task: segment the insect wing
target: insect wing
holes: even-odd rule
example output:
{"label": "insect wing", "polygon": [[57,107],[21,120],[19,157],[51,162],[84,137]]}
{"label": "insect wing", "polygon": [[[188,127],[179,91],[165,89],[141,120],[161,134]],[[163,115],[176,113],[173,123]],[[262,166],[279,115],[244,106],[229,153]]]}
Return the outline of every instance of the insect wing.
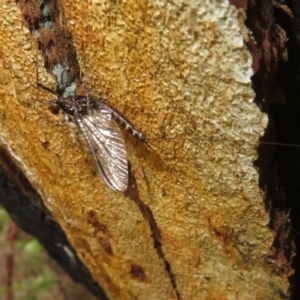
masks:
{"label": "insect wing", "polygon": [[84,135],[93,153],[99,171],[106,183],[113,189],[117,191],[122,192],[126,190],[128,185],[128,167],[127,154],[124,139],[121,131],[117,123],[112,119],[110,110],[104,107],[90,110],[86,115],[75,114],[76,120]]}

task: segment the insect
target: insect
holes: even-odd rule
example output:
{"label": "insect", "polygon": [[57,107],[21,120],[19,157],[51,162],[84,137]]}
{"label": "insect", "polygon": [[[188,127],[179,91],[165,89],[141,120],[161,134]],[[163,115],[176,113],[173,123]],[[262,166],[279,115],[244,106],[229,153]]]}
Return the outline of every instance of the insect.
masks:
{"label": "insect", "polygon": [[132,124],[126,117],[113,107],[102,100],[78,95],[74,96],[70,96],[66,98],[60,97],[55,101],[54,105],[56,104],[60,107],[67,113],[74,116],[94,156],[98,170],[107,185],[116,191],[123,192],[127,189],[128,183],[128,165],[126,148],[123,136],[118,124],[142,142],[146,140],[145,135]]}
{"label": "insect", "polygon": [[52,112],[57,113],[60,108],[69,115],[73,115],[87,142],[92,152],[99,172],[105,182],[109,187],[118,192],[124,192],[128,186],[128,169],[127,152],[125,146],[125,142],[121,131],[119,125],[141,142],[145,143],[158,158],[164,166],[172,175],[190,196],[196,202],[189,192],[185,185],[181,182],[179,178],[151,145],[143,132],[141,131],[120,112],[115,108],[103,100],[85,96],[77,95],[66,97],[60,96],[55,100],[50,102],[50,108]]}

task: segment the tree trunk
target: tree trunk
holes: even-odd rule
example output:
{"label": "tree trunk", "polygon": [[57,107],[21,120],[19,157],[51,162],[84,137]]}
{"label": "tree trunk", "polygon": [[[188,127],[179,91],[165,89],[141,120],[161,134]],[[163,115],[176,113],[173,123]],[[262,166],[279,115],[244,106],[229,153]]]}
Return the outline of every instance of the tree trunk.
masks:
{"label": "tree trunk", "polygon": [[[1,49],[0,112],[1,144],[42,197],[45,205],[63,229],[78,255],[110,299],[279,299],[288,294],[288,277],[292,272],[291,261],[294,251],[287,211],[279,213],[268,197],[272,197],[266,178],[274,180],[275,175],[269,171],[271,146],[261,149],[262,156],[258,161],[263,174],[259,181],[259,175],[253,164],[256,159],[259,140],[268,124],[268,119],[255,103],[267,99],[268,106],[273,95],[264,91],[278,85],[272,82],[277,72],[276,63],[287,59],[285,31],[270,20],[266,30],[259,21],[255,3],[250,2],[247,12],[252,14],[247,24],[260,39],[256,41],[244,25],[246,8],[233,6],[226,1],[79,1],[48,2],[22,1],[15,2],[1,0]],[[99,174],[89,147],[72,116],[65,117],[63,113],[55,115],[42,103],[54,99],[53,95],[37,87],[35,81],[37,52],[39,64],[39,82],[51,89],[58,85],[58,93],[65,96],[72,92],[102,98],[120,111],[149,137],[144,144],[123,131],[131,169],[126,193],[115,192],[106,185]],[[265,0],[265,11],[272,12],[274,8]],[[256,96],[252,88],[251,76],[253,72]],[[265,212],[265,200],[271,216]]]}

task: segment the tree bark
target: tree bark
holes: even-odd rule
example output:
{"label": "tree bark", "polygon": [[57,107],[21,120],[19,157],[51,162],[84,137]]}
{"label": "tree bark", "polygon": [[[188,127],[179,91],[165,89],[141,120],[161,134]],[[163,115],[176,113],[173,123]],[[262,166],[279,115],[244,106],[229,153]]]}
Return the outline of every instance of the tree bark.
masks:
{"label": "tree bark", "polygon": [[[279,299],[288,294],[288,275],[292,273],[290,265],[294,253],[290,228],[285,229],[287,254],[272,244],[279,230],[269,229],[270,218],[265,211],[266,185],[259,187],[259,177],[253,163],[256,158],[260,135],[264,133],[268,120],[253,101],[255,97],[251,81],[252,74],[266,74],[267,68],[261,70],[263,56],[265,68],[267,59],[274,61],[274,56],[266,57],[265,44],[257,44],[245,26],[245,11],[224,1],[213,2],[193,1],[168,2],[164,1],[91,1],[87,3],[80,1],[47,2],[21,1],[17,3],[2,0],[0,92],[1,96],[0,113],[1,143],[43,198],[45,205],[66,233],[78,255],[110,299]],[[143,144],[124,132],[131,169],[128,190],[123,194],[111,190],[100,177],[88,146],[72,117],[65,118],[63,114],[53,115],[42,102],[52,100],[54,96],[35,86],[35,67],[36,53],[38,53],[40,83],[63,94],[72,87],[79,93],[101,97],[119,110],[147,135],[148,141]],[[286,211],[280,215],[284,227],[289,218]],[[285,48],[285,39],[281,38],[281,49]],[[279,218],[271,210],[271,219]],[[283,52],[275,58],[283,60]],[[271,55],[275,47],[269,45]]]}

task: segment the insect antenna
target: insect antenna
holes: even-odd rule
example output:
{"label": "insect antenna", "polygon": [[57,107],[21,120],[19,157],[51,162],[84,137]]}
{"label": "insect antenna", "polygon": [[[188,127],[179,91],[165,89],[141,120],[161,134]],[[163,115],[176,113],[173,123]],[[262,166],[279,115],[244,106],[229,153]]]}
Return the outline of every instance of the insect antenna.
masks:
{"label": "insect antenna", "polygon": [[57,94],[57,92],[47,87],[39,82],[39,70],[38,59],[36,56],[36,60],[32,63],[34,63],[36,67],[35,73],[36,77],[36,85],[46,91],[56,96]]}
{"label": "insect antenna", "polygon": [[[168,140],[172,141],[176,140],[183,141],[181,140],[193,142],[196,140],[201,140],[211,142],[224,142],[224,139],[211,137],[209,138],[203,138],[197,137],[193,138],[189,138],[179,137],[181,138],[175,137],[176,138],[168,137],[152,137],[148,138],[147,136],[147,141],[152,140]],[[269,145],[289,147],[300,148],[300,145],[296,144],[284,143],[275,142],[259,141],[258,144],[261,145]],[[244,140],[240,140],[226,139],[226,141],[234,143],[244,143],[256,145],[257,143]]]}

